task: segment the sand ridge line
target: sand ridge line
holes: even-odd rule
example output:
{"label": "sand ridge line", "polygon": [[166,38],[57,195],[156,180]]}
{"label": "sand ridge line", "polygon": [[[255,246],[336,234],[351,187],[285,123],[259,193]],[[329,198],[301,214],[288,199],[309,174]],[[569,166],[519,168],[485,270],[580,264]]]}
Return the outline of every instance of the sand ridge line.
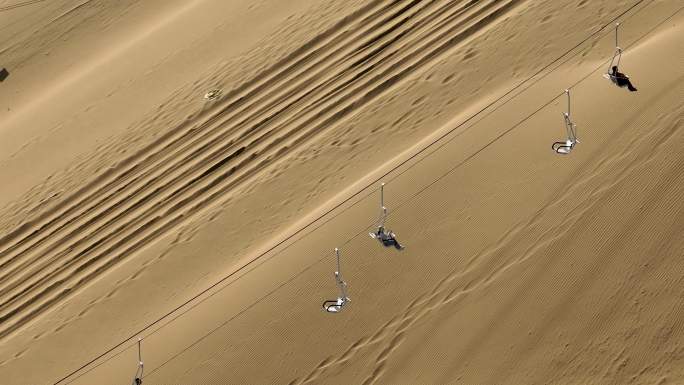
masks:
{"label": "sand ridge line", "polygon": [[[495,3],[489,3],[465,16],[466,27],[459,33],[463,20],[456,18],[439,26],[447,30],[417,49],[432,45],[456,33],[456,38],[452,37],[427,54],[421,57],[411,52],[407,56],[415,61],[407,66],[404,58],[386,64],[384,73],[376,76],[367,83],[352,90],[352,94],[362,94],[361,99],[350,103],[342,109],[335,110],[336,102],[323,101],[323,113],[328,113],[327,119],[301,134],[291,131],[286,135],[267,142],[249,155],[235,154],[221,160],[205,170],[198,170],[189,183],[182,184],[182,179],[187,179],[187,174],[166,185],[173,183],[177,189],[163,198],[152,201],[150,197],[159,193],[160,187],[118,214],[104,225],[126,218],[134,210],[144,211],[138,218],[123,224],[107,235],[82,249],[74,256],[65,260],[59,268],[50,272],[47,276],[30,275],[37,278],[30,282],[24,281],[10,289],[14,294],[0,308],[5,309],[26,295],[33,293],[34,297],[6,311],[1,318],[7,320],[27,310],[28,314],[21,322],[25,322],[70,293],[76,287],[81,286],[125,257],[121,253],[105,261],[99,261],[129,242],[136,240],[135,246],[127,248],[128,253],[139,249],[187,218],[187,214],[204,207],[224,193],[251,178],[258,172],[272,164],[273,160],[282,157],[327,126],[347,115],[443,52],[488,25],[498,15],[518,2],[510,1],[488,13]],[[321,120],[321,111],[312,111],[308,116],[298,118],[305,121],[297,129],[302,129]],[[161,219],[186,207],[202,196],[212,193],[209,197],[196,204],[187,211],[165,222]],[[220,169],[225,170],[227,164],[235,156],[237,164],[212,181],[207,181],[203,179]],[[63,290],[52,298],[45,298],[52,290],[65,285],[67,281],[76,281],[75,285]],[[108,247],[105,251],[79,264],[80,260],[97,248]],[[62,260],[75,246],[69,246],[55,258]],[[152,238],[143,236],[147,230],[156,235]],[[251,163],[258,163],[246,171],[241,170]],[[144,224],[145,216],[154,216]],[[97,235],[103,226],[89,235]],[[348,99],[348,95],[342,95],[339,99]],[[284,140],[290,140],[286,145],[280,145]],[[7,332],[0,332],[0,336],[5,336]],[[211,193],[216,187],[221,190]],[[256,160],[258,156],[263,157],[261,161]],[[346,82],[354,82],[354,77]],[[249,145],[259,144],[254,141]],[[29,307],[36,309],[30,312]],[[11,325],[7,330],[14,329]]]}

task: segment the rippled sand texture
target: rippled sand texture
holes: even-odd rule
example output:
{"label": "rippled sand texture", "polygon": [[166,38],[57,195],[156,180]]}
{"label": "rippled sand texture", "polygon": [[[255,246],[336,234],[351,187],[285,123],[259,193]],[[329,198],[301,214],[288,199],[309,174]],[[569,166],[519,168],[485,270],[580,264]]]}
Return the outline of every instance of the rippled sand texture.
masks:
{"label": "rippled sand texture", "polygon": [[[130,384],[137,365],[136,337],[143,337],[144,384],[684,384],[684,33],[682,4],[676,1],[374,0],[333,1],[90,0],[0,1],[0,66],[9,73],[0,86],[0,379],[11,384]],[[380,181],[386,182],[387,224],[407,249],[386,249],[368,236],[378,215]],[[621,72],[628,74],[639,91],[631,93],[602,78],[614,49],[614,20],[620,20]],[[334,246],[342,249],[342,269],[352,301],[337,315],[323,312],[321,302],[336,297]],[[565,88],[571,88],[572,110],[580,141],[570,155],[556,155],[549,146],[564,137]],[[219,97],[209,100],[204,94],[218,88]]]}

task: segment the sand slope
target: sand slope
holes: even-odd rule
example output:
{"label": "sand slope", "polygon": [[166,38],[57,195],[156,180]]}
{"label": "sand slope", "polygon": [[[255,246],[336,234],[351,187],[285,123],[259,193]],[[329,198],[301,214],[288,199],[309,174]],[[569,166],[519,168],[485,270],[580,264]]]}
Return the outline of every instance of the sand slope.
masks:
{"label": "sand slope", "polygon": [[[12,98],[13,111],[3,122],[3,180],[18,180],[3,192],[4,215],[0,259],[1,374],[15,383],[53,383],[144,327],[145,383],[495,384],[500,383],[676,383],[683,381],[682,290],[683,265],[682,158],[682,16],[675,2],[602,2],[565,5],[519,1],[428,2],[359,2],[345,6],[299,2],[285,8],[270,2],[224,5],[199,1],[121,5],[120,13],[99,2],[65,3],[67,24],[47,24],[71,32],[74,47],[92,41],[92,59],[73,64],[65,53],[52,60],[61,75],[52,83],[28,79],[26,87],[46,88],[37,98]],[[612,51],[610,30],[588,41],[494,111],[460,126],[466,118],[628,8],[621,37],[628,47],[623,67],[640,89],[635,95],[612,86],[595,70]],[[28,41],[58,44],[17,22],[15,41],[4,42],[3,59],[14,65],[2,102],[40,67]],[[66,380],[78,383],[123,383],[136,368],[132,339]],[[395,165],[404,165],[385,177],[390,226],[409,247],[401,253],[381,247],[366,235],[377,213],[376,184],[352,196]],[[571,84],[574,110],[582,141],[572,155],[560,158],[547,147],[563,135],[560,114],[566,103],[560,98],[513,126]],[[334,317],[320,310],[320,301],[334,297],[332,248],[341,247],[352,304]],[[117,22],[101,39],[113,41],[106,49],[91,34],[102,24],[86,22],[95,14]],[[159,318],[227,275],[231,277],[165,318]],[[299,228],[351,195],[352,199],[304,230]],[[440,134],[451,133],[408,163],[401,163]],[[205,90],[223,88],[219,101],[203,101]],[[226,52],[225,39],[251,30]],[[111,88],[111,96],[80,109]],[[33,116],[47,105],[52,107],[38,119]],[[102,76],[99,67],[117,68]],[[83,137],[85,126],[99,127]],[[28,370],[41,361],[41,370]]]}

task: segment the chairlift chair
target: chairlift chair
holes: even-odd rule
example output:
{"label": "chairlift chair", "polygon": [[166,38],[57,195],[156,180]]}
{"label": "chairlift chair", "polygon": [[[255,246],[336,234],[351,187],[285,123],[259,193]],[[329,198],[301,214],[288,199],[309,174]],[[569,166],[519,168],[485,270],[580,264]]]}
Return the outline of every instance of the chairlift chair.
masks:
{"label": "chairlift chair", "polygon": [[385,228],[385,223],[387,215],[387,210],[384,204],[384,187],[385,183],[382,182],[380,192],[381,192],[380,207],[381,208],[377,226],[377,232],[370,232],[369,236],[374,239],[377,239],[383,246],[388,247],[394,246],[397,250],[402,250],[405,248],[396,240],[396,234],[390,230]]}
{"label": "chairlift chair", "polygon": [[625,76],[617,76],[617,74],[613,72],[613,67],[619,68],[620,64],[621,58],[623,51],[618,42],[618,31],[620,23],[616,23],[615,30],[615,49],[614,54],[607,68],[607,72],[603,74],[603,77],[609,80],[615,84],[619,86],[618,79],[629,79]]}
{"label": "chairlift chair", "polygon": [[144,365],[141,356],[141,342],[142,338],[138,338],[138,365],[133,381],[132,380],[132,385],[140,385],[144,382],[142,380],[144,369]]}
{"label": "chairlift chair", "polygon": [[564,124],[566,129],[567,139],[564,141],[560,141],[552,143],[552,148],[556,153],[561,154],[569,154],[572,150],[576,143],[580,143],[577,137],[576,124],[571,121],[570,114],[570,91],[566,88],[565,92],[567,96],[568,104],[567,112],[562,113],[564,120]]}
{"label": "chairlift chair", "polygon": [[327,300],[323,302],[322,306],[325,311],[331,313],[339,313],[346,304],[348,302],[350,302],[350,298],[347,296],[347,292],[346,288],[347,286],[346,282],[342,279],[340,265],[340,253],[338,248],[335,248],[335,250],[337,261],[337,271],[334,272],[335,281],[340,291],[340,295],[337,299],[333,300]]}

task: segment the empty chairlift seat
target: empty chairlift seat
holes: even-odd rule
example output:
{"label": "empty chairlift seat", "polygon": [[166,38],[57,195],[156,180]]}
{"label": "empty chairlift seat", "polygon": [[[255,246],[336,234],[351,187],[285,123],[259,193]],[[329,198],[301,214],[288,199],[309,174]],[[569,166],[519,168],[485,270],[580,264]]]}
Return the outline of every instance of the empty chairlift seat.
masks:
{"label": "empty chairlift seat", "polygon": [[553,143],[551,147],[556,153],[561,154],[569,154],[573,149],[576,143],[580,143],[579,142],[577,135],[576,125],[572,121],[570,115],[570,92],[567,88],[565,92],[567,96],[568,105],[567,112],[562,113],[563,115],[567,138],[565,141],[558,141]]}

